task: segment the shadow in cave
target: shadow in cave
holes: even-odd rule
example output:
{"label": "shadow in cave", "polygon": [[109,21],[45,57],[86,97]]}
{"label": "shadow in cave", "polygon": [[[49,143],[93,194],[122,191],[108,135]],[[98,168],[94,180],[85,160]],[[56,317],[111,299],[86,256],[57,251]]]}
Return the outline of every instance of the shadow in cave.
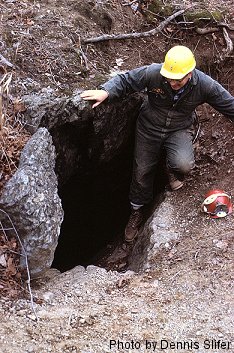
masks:
{"label": "shadow in cave", "polygon": [[61,229],[59,241],[52,266],[63,272],[72,268],[78,265],[86,266],[94,263],[98,253],[102,251],[108,244],[120,241],[123,237],[123,230],[128,219],[130,209],[128,195],[131,176],[131,170],[132,158],[122,153],[107,164],[102,166],[91,174],[81,177],[75,174],[59,191],[64,211],[64,220]]}
{"label": "shadow in cave", "polygon": [[[105,268],[105,257],[111,254],[117,246],[121,246],[124,238],[124,231],[130,212],[129,197],[129,187],[131,179],[131,171],[132,157],[127,156],[123,153],[104,165],[93,173],[81,178],[77,175],[73,176],[59,191],[61,197],[64,211],[64,220],[61,228],[61,232],[52,267],[56,268],[63,272],[73,268],[78,265],[87,266],[91,264],[101,264]],[[155,183],[154,193],[156,197],[163,192],[166,184],[166,177],[163,171],[163,159],[158,167],[157,177]]]}

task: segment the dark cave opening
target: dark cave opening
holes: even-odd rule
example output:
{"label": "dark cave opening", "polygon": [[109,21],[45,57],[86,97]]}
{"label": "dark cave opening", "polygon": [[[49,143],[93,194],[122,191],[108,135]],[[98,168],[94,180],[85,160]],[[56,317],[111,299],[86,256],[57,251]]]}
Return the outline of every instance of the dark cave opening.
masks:
{"label": "dark cave opening", "polygon": [[[112,105],[109,111],[107,106],[103,111],[99,111],[100,116],[96,117],[97,121],[93,122],[94,117],[89,111],[76,121],[64,124],[51,131],[57,152],[57,173],[59,177],[59,195],[61,199],[64,212],[64,217],[52,267],[56,268],[63,272],[73,268],[78,265],[87,266],[92,264],[105,267],[105,258],[111,251],[124,244],[124,231],[130,213],[129,192],[132,174],[133,151],[134,147],[135,124],[142,98],[138,98],[133,95],[128,102],[116,106]],[[161,164],[156,171],[155,190],[155,196],[165,188],[165,175]],[[116,145],[116,139],[123,143],[117,147],[114,152],[100,162],[100,158],[105,138],[112,147]],[[100,120],[103,128],[99,131]],[[92,152],[90,158],[89,148]]]}
{"label": "dark cave opening", "polygon": [[[54,260],[52,266],[63,272],[73,268],[78,265],[86,266],[91,265],[98,265],[101,261],[101,266],[105,266],[105,259],[103,263],[103,260],[108,252],[113,252],[116,247],[124,243],[124,229],[130,213],[129,194],[129,188],[131,179],[132,151],[126,155],[126,151],[118,155],[110,162],[100,167],[93,173],[82,177],[75,175],[60,189],[60,198],[61,196],[64,212],[64,219],[58,244],[55,253]],[[154,193],[156,198],[164,191],[166,183],[166,177],[163,171],[163,158],[158,167],[158,172],[156,176]]]}
{"label": "dark cave opening", "polygon": [[100,253],[110,244],[123,240],[123,231],[129,215],[130,209],[128,197],[131,174],[132,157],[126,155],[126,151],[121,153],[108,163],[101,166],[91,173],[84,176],[74,175],[69,180],[59,191],[64,211],[64,220],[62,224],[61,231],[52,266],[63,272],[72,268],[78,265],[86,266],[90,264],[94,264]]}

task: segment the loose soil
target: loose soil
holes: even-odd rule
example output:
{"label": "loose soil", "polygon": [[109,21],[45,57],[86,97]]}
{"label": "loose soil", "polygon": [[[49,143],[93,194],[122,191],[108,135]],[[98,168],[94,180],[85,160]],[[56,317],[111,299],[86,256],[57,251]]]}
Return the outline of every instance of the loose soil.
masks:
{"label": "loose soil", "polygon": [[[233,196],[234,185],[233,174],[234,164],[233,135],[233,124],[208,106],[204,105],[198,109],[202,128],[196,147],[196,167],[186,181],[185,187],[174,194],[167,192],[166,198],[173,211],[173,227],[179,238],[164,242],[156,249],[146,268],[138,273],[131,272],[121,273],[115,272],[116,267],[106,265],[109,271],[102,268],[90,266],[86,269],[78,266],[71,271],[61,274],[52,269],[42,278],[32,283],[32,290],[36,300],[33,311],[29,300],[21,299],[13,301],[7,296],[1,298],[0,319],[0,332],[1,336],[0,351],[4,353],[49,352],[161,352],[188,352],[205,353],[232,352],[234,348],[233,337],[233,318],[232,314],[233,296],[233,215],[216,220],[201,212],[200,206],[208,189],[221,188]],[[112,73],[121,70],[126,70],[153,62],[161,62],[167,49],[176,44],[188,45],[196,54],[198,67],[216,79],[234,95],[233,56],[224,60],[226,45],[221,26],[219,31],[199,36],[195,31],[197,24],[191,23],[185,15],[170,24],[159,34],[151,37],[131,40],[108,41],[85,45],[82,39],[107,33],[122,33],[146,31],[156,26],[165,18],[162,8],[150,18],[142,15],[139,11],[134,12],[131,6],[124,6],[124,1],[78,1],[71,0],[13,1],[0,1],[1,13],[1,54],[12,64],[13,68],[0,61],[1,77],[8,71],[13,73],[6,116],[22,126],[22,134],[18,146],[10,149],[12,136],[5,131],[4,154],[11,150],[8,161],[12,159],[17,167],[18,152],[29,137],[22,124],[24,107],[17,105],[24,93],[37,92],[48,86],[60,95],[68,95],[76,89],[95,88]],[[185,0],[180,5],[173,3],[175,11],[192,3],[192,10],[222,11],[222,21],[233,27],[233,1],[214,1],[194,3]],[[198,21],[198,26],[205,28],[218,24],[212,15],[209,20],[203,18]],[[4,168],[1,183],[8,179],[15,168]],[[210,344],[211,340],[225,342],[223,348]],[[149,5],[153,1],[144,1],[146,13],[150,15]],[[121,347],[121,343],[131,342],[140,346]],[[110,340],[121,341],[119,346],[110,347]],[[227,28],[230,39],[234,39],[234,32]],[[165,218],[160,227],[168,226]],[[173,342],[182,342],[180,346],[173,346]],[[146,340],[151,341],[151,346],[146,347]],[[153,341],[157,342],[157,348],[153,350]],[[204,346],[206,338],[209,342]]]}

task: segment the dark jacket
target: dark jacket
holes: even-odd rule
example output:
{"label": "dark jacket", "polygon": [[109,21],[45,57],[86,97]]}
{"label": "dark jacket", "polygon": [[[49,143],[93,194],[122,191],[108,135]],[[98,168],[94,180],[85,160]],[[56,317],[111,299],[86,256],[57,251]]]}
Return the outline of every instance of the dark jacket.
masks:
{"label": "dark jacket", "polygon": [[146,90],[147,94],[147,98],[142,105],[139,117],[139,123],[143,129],[157,130],[163,132],[174,131],[190,127],[193,123],[195,108],[204,103],[210,104],[213,108],[234,121],[234,97],[216,81],[209,76],[196,69],[193,72],[192,77],[186,86],[184,91],[179,99],[175,103],[173,90],[171,89],[170,85],[160,73],[162,64],[153,64],[137,68],[122,74],[119,74],[102,85],[101,88],[108,91],[110,101],[114,98],[120,98],[129,93]]}

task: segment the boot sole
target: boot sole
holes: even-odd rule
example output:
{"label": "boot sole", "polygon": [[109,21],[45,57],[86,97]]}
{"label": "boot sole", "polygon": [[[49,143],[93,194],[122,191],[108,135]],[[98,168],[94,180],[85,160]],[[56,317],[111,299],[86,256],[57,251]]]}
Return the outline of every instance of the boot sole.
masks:
{"label": "boot sole", "polygon": [[182,181],[181,184],[176,187],[172,188],[170,185],[172,191],[174,191],[178,190],[184,186],[184,184]]}
{"label": "boot sole", "polygon": [[138,230],[135,236],[130,240],[131,239],[126,239],[126,234],[125,237],[125,242],[130,243],[134,241],[138,235],[139,231],[140,230]]}

